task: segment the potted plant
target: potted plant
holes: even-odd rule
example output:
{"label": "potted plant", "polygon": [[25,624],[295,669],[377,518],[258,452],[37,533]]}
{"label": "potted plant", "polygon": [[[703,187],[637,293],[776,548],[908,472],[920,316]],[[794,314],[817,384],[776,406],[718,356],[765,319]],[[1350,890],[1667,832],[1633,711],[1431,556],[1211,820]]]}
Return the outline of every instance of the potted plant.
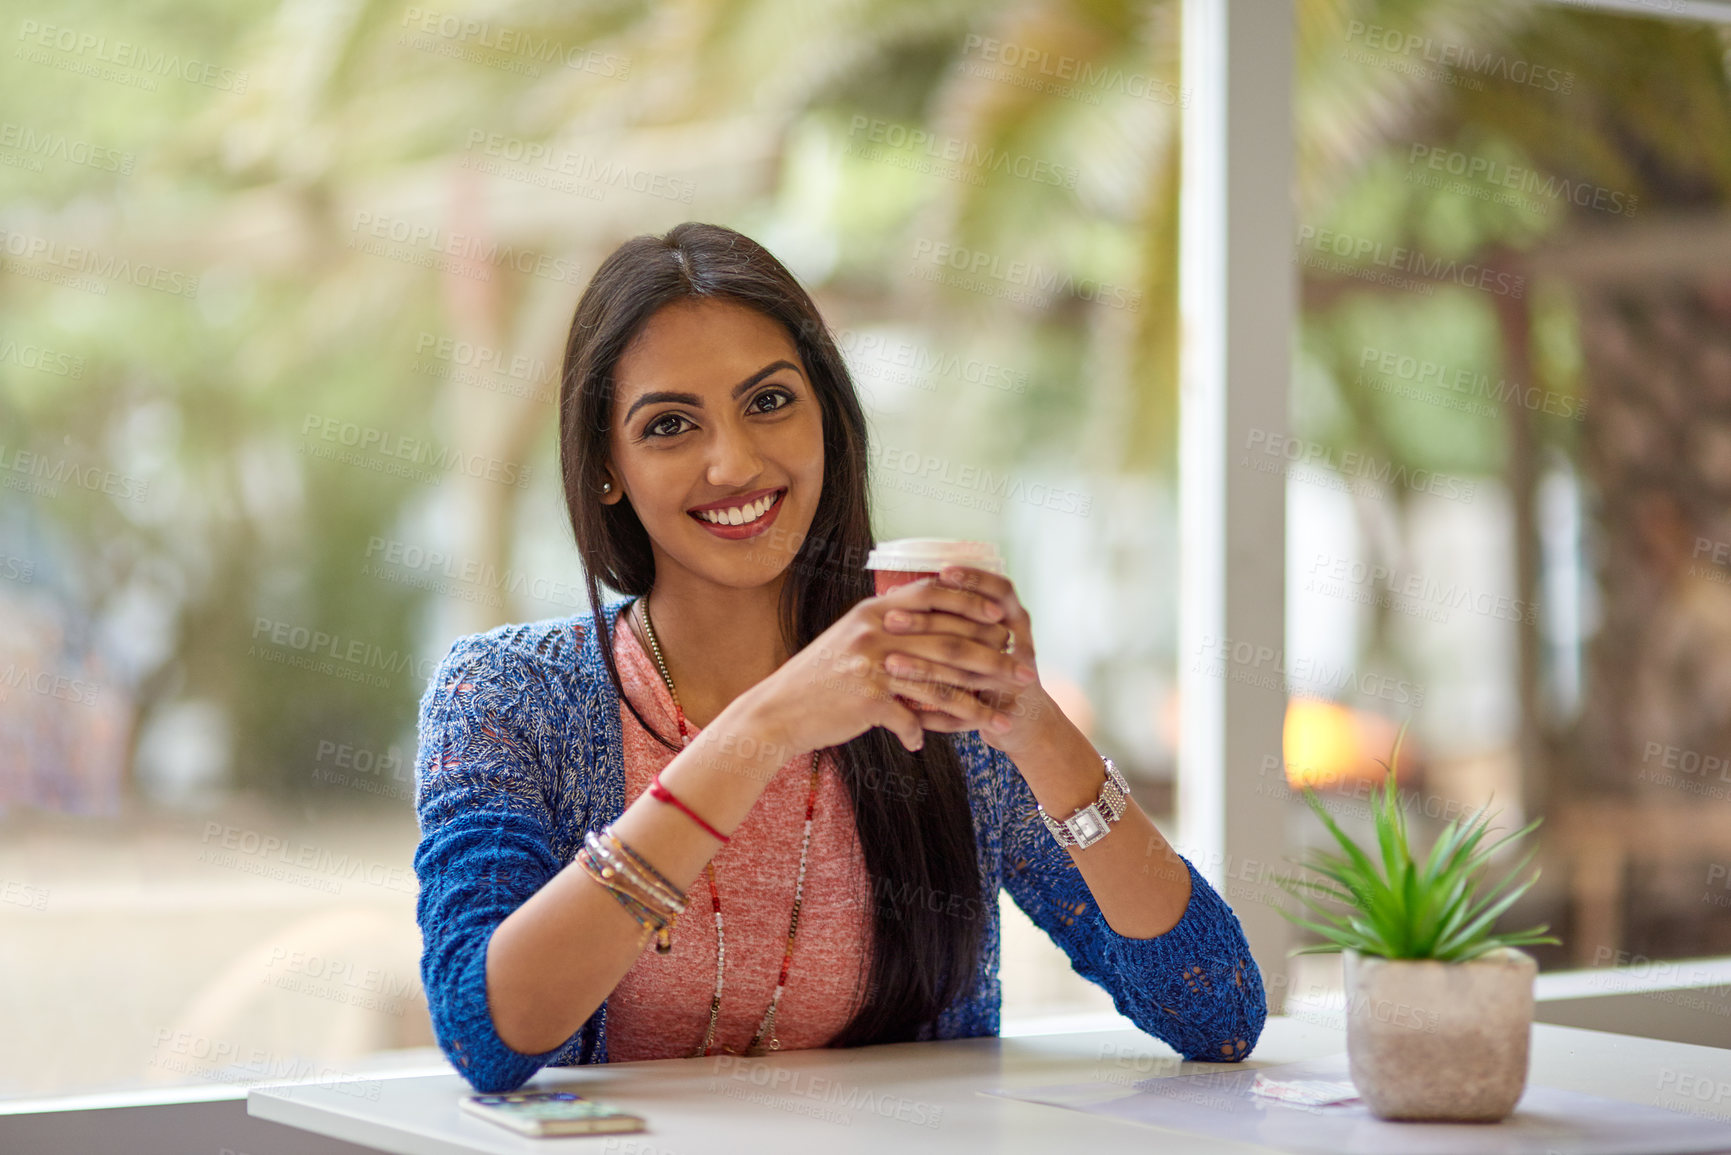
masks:
{"label": "potted plant", "polygon": [[1534,854],[1530,852],[1495,885],[1485,886],[1485,873],[1496,850],[1536,829],[1539,820],[1487,844],[1490,818],[1485,809],[1449,823],[1422,861],[1412,851],[1394,774],[1402,739],[1397,738],[1384,781],[1372,790],[1370,806],[1377,845],[1369,852],[1344,833],[1310,787],[1303,797],[1342,849],[1340,854],[1313,849],[1302,864],[1320,878],[1280,880],[1315,916],[1308,918],[1283,909],[1280,913],[1326,940],[1294,953],[1343,952],[1347,1002],[1347,1048],[1351,1080],[1373,1114],[1385,1120],[1497,1122],[1511,1114],[1526,1085],[1536,963],[1520,946],[1556,942],[1544,925],[1512,933],[1494,933],[1494,922],[1536,881],[1537,873],[1510,888]]}

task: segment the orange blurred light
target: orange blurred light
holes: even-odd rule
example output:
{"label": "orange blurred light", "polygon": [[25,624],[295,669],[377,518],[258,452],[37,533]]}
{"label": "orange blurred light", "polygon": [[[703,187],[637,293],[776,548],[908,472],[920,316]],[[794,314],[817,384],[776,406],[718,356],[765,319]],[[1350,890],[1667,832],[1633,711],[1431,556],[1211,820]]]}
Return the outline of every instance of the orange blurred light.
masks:
{"label": "orange blurred light", "polygon": [[1290,788],[1333,789],[1362,780],[1380,781],[1386,772],[1376,759],[1388,759],[1396,729],[1387,719],[1354,711],[1338,704],[1314,698],[1294,697],[1288,703],[1283,730],[1283,749],[1286,777]]}

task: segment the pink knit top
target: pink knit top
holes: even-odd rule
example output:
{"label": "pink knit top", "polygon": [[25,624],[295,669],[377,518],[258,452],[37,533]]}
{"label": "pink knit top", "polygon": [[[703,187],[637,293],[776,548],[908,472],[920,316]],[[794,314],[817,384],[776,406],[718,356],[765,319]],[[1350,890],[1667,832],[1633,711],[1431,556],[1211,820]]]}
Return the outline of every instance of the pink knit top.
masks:
{"label": "pink knit top", "polygon": [[[797,939],[775,1024],[783,1050],[822,1047],[848,1022],[863,996],[872,940],[870,889],[848,795],[830,756],[822,758]],[[781,767],[739,828],[713,859],[722,907],[725,954],[724,984],[714,1046],[742,1050],[752,1037],[772,997],[784,953],[797,875],[810,777],[809,757],[802,755]],[[648,945],[608,999],[608,1052],[612,1062],[689,1056],[705,1036],[714,988],[717,940],[708,882],[701,872],[687,887],[688,906],[673,928],[671,952],[661,955]],[[651,655],[645,651],[622,612],[616,628],[614,651],[625,693],[654,726],[677,741],[678,725],[671,696]],[[673,759],[674,752],[649,735],[621,701],[626,806],[647,790],[653,776]]]}

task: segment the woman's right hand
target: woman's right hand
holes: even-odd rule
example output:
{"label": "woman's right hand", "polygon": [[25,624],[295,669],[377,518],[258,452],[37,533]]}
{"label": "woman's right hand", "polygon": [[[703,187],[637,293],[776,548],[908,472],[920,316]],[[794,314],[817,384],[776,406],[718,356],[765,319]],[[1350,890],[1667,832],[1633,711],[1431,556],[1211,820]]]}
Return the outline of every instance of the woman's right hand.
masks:
{"label": "woman's right hand", "polygon": [[948,693],[929,681],[917,682],[888,673],[883,663],[886,654],[905,646],[907,634],[886,631],[883,616],[892,609],[951,612],[981,623],[997,625],[1003,612],[994,600],[925,578],[904,584],[855,604],[825,631],[743,696],[781,741],[798,753],[842,744],[879,724],[892,731],[909,751],[924,745],[923,717],[903,702],[914,699],[930,709],[955,715],[970,729],[987,727],[995,710],[969,693]]}

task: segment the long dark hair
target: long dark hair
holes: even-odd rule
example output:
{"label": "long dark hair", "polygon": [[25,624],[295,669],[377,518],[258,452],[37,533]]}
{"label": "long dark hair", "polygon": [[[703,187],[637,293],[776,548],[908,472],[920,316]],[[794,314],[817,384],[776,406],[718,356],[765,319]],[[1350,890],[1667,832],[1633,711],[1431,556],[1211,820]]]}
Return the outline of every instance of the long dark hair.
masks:
{"label": "long dark hair", "polygon": [[[653,313],[669,303],[694,298],[722,299],[749,307],[779,322],[794,340],[820,406],[825,457],[822,490],[811,527],[789,568],[779,603],[780,628],[790,653],[804,648],[858,601],[874,592],[864,559],[873,542],[868,504],[866,422],[851,377],[813,301],[788,270],[762,246],[731,228],[686,221],[662,236],[638,235],[603,260],[576,307],[564,357],[560,393],[560,458],[565,496],[607,670],[624,703],[652,735],[673,750],[681,747],[646,722],[624,693],[613,653],[613,623],[604,619],[600,583],[631,597],[652,589],[655,567],[648,534],[627,499],[605,505],[596,498],[609,455],[616,365],[632,338]],[[970,988],[979,950],[984,903],[965,776],[949,735],[929,731],[921,751],[908,752],[888,730],[877,726],[831,750],[849,792],[871,887],[874,943],[865,1000],[830,1046],[907,1041]]]}

